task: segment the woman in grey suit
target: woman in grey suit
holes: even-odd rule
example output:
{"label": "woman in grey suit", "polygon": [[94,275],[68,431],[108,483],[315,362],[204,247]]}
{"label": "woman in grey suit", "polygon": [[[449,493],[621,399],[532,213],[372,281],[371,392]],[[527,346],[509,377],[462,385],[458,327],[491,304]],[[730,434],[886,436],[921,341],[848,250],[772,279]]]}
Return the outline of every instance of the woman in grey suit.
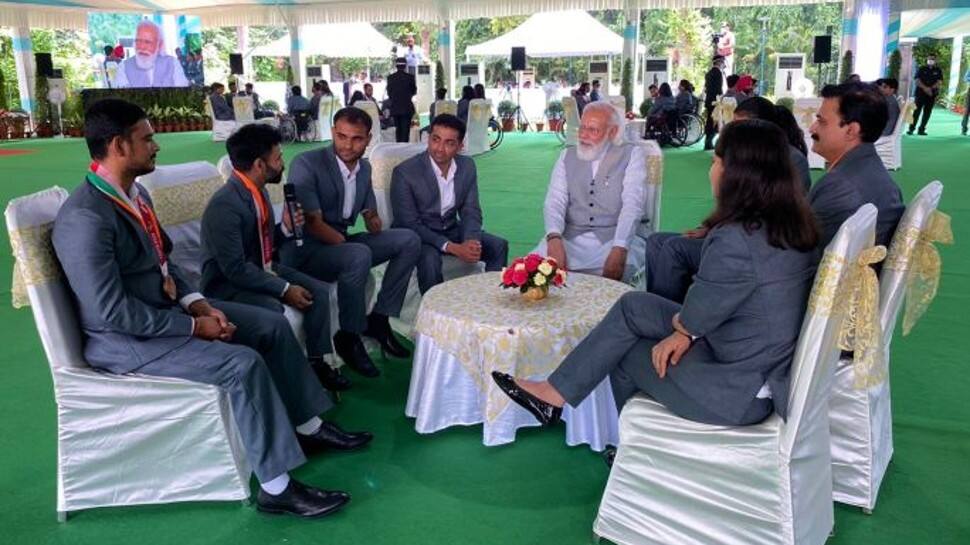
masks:
{"label": "woman in grey suit", "polygon": [[748,425],[762,421],[774,411],[784,418],[788,403],[789,371],[818,260],[818,227],[790,160],[787,140],[778,126],[761,120],[730,123],[719,138],[709,176],[717,205],[705,223],[711,227],[703,248],[699,271],[682,305],[651,293],[632,292],[622,296],[596,328],[566,358],[546,382],[524,381],[495,371],[493,378],[506,394],[529,411],[545,426],[557,422],[565,402],[575,407],[608,375],[618,408],[639,390],[646,393],[683,418],[716,425]]}

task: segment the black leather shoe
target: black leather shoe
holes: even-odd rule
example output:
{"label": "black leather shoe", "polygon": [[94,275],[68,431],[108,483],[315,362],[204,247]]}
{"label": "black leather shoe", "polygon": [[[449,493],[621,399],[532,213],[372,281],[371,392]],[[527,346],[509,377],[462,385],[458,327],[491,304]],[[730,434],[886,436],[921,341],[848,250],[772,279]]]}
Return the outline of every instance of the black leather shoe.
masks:
{"label": "black leather shoe", "polygon": [[613,467],[614,462],[617,451],[616,447],[607,447],[603,454],[604,461],[609,468]]}
{"label": "black leather shoe", "polygon": [[373,363],[366,351],[359,335],[345,332],[341,330],[333,338],[335,351],[346,364],[352,369],[363,376],[371,378],[376,377],[380,375],[380,371]]}
{"label": "black leather shoe", "polygon": [[350,495],[343,492],[324,491],[305,485],[292,478],[286,488],[280,495],[272,495],[260,489],[256,502],[258,511],[274,514],[290,514],[301,517],[308,518],[322,517],[337,511],[350,501]]}
{"label": "black leather shoe", "polygon": [[323,422],[318,430],[312,435],[297,434],[298,440],[305,454],[309,455],[328,450],[351,451],[361,448],[367,444],[374,438],[370,432],[346,432],[333,422]]}
{"label": "black leather shoe", "polygon": [[371,313],[367,319],[367,327],[363,334],[376,340],[381,346],[382,355],[386,360],[386,355],[389,354],[396,358],[409,358],[411,354],[409,350],[399,343],[390,327],[388,317],[384,315],[376,313]]}
{"label": "black leather shoe", "polygon": [[336,392],[348,390],[352,385],[351,381],[321,359],[314,358],[311,362],[311,367],[315,373],[321,384],[327,390]]}
{"label": "black leather shoe", "polygon": [[542,426],[550,426],[558,423],[561,417],[562,409],[539,399],[522,389],[514,382],[514,378],[507,374],[496,371],[492,371],[492,377],[501,390],[515,402],[527,410],[539,421]]}
{"label": "black leather shoe", "polygon": [[927,134],[924,130],[921,130],[917,132],[917,135],[924,136],[928,135]]}

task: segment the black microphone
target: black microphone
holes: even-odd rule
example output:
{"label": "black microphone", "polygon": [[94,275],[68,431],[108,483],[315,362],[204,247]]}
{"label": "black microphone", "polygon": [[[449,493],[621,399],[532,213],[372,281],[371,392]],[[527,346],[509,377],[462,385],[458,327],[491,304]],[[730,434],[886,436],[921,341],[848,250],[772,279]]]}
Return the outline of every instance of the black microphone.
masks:
{"label": "black microphone", "polygon": [[298,225],[296,221],[296,213],[298,210],[298,202],[296,196],[296,192],[294,184],[290,183],[284,183],[284,192],[286,212],[289,216],[291,221],[293,235],[297,246],[302,248],[303,242],[303,230],[302,225]]}

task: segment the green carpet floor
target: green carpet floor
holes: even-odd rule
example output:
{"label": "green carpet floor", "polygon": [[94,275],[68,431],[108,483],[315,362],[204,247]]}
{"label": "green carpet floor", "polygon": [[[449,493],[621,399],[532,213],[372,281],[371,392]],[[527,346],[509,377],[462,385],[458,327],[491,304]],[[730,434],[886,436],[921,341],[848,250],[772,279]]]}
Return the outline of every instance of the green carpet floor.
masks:
{"label": "green carpet floor", "polygon": [[[427,543],[572,545],[590,543],[592,524],[608,471],[598,455],[584,447],[566,448],[561,431],[522,430],[513,445],[495,448],[481,446],[481,427],[456,428],[420,437],[403,414],[410,367],[405,361],[378,362],[385,372],[378,380],[357,380],[333,416],[349,427],[374,430],[376,441],[363,453],[322,455],[296,472],[297,477],[318,485],[350,491],[354,499],[343,513],[316,522],[265,516],[237,503],[207,503],[101,509],[77,513],[65,525],[55,522],[55,414],[49,370],[29,310],[14,310],[9,306],[10,251],[0,249],[0,377],[0,544],[177,544],[360,543],[390,545]],[[927,182],[938,178],[946,185],[941,208],[952,215],[957,247],[943,247],[944,275],[938,299],[909,337],[895,336],[892,359],[895,454],[872,517],[838,505],[833,545],[970,544],[970,372],[967,365],[970,330],[962,315],[970,306],[970,252],[963,251],[970,242],[970,137],[958,137],[958,118],[938,109],[930,126],[931,137],[905,137],[905,168],[894,174],[908,199]],[[528,251],[542,233],[541,206],[550,170],[560,148],[554,136],[546,135],[510,135],[498,151],[477,159],[486,228],[510,239],[514,256]],[[71,189],[80,181],[87,161],[83,143],[77,140],[0,144],[0,201],[55,185]],[[707,172],[710,156],[696,148],[666,152],[662,226],[667,230],[692,227],[711,206]],[[202,133],[160,136],[160,164],[219,159],[225,149]],[[287,159],[311,145],[287,146]],[[5,228],[0,247],[8,248]],[[22,155],[6,154],[16,150],[32,151]]]}

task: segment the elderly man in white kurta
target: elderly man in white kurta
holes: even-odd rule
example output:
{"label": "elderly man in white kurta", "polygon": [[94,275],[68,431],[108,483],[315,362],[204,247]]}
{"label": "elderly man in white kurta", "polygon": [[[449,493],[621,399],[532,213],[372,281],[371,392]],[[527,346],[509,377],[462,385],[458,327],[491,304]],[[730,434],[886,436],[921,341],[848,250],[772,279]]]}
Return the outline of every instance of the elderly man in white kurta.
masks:
{"label": "elderly man in white kurta", "polygon": [[553,169],[544,207],[545,238],[534,251],[552,257],[572,271],[598,275],[617,280],[629,280],[644,264],[644,242],[635,233],[643,215],[646,197],[646,153],[641,148],[623,140],[623,122],[618,110],[607,102],[592,102],[585,108],[580,122],[578,144],[563,151]]}

